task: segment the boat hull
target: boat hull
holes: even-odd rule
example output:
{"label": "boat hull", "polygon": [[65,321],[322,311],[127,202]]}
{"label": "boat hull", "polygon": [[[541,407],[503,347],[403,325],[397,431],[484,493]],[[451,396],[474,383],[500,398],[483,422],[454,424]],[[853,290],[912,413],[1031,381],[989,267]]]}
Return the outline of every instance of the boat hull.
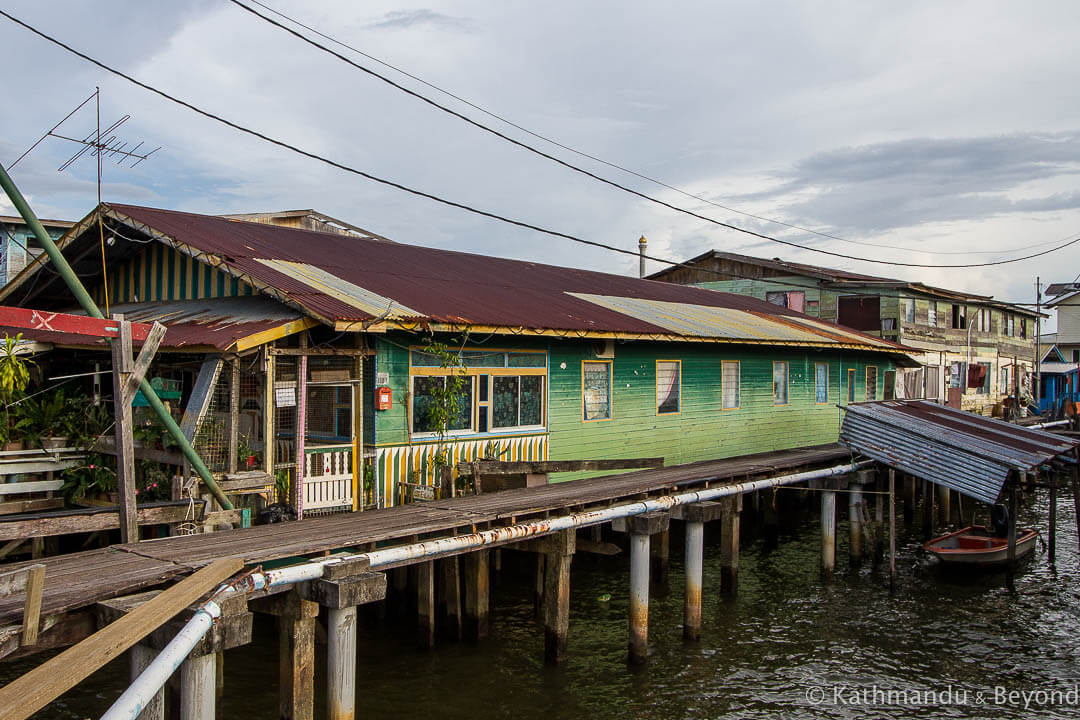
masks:
{"label": "boat hull", "polygon": [[[933,539],[924,544],[924,548],[944,564],[955,566],[979,567],[992,568],[1008,565],[1008,545],[1007,538],[994,537],[992,533],[983,526],[970,526]],[[1017,530],[1016,551],[1016,559],[1021,559],[1033,552],[1038,534],[1036,530],[1030,529]]]}

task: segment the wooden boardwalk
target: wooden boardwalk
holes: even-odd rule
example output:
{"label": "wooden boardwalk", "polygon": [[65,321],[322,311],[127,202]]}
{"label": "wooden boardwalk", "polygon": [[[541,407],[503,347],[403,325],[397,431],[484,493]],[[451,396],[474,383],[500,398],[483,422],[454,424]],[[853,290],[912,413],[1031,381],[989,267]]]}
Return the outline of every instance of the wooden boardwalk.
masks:
{"label": "wooden boardwalk", "polygon": [[[46,564],[42,618],[56,622],[61,614],[92,607],[97,602],[162,584],[188,574],[220,557],[240,557],[247,566],[289,558],[319,556],[335,550],[407,543],[415,537],[439,537],[457,530],[513,524],[518,521],[670,493],[675,490],[718,485],[830,465],[850,458],[850,452],[836,443],[655,469],[480,495],[417,503],[389,509],[311,518],[298,521],[215,533],[159,539],[37,560]],[[21,594],[0,601],[0,658],[3,653],[4,628],[20,624],[23,600]]]}

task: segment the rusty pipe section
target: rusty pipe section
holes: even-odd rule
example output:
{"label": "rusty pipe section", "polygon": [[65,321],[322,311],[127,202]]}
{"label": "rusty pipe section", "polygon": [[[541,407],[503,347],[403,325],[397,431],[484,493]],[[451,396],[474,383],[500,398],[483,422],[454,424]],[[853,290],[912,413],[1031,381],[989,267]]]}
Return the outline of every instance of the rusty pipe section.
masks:
{"label": "rusty pipe section", "polygon": [[102,716],[102,720],[136,720],[139,713],[181,664],[197,643],[210,629],[220,614],[217,603],[228,595],[290,585],[320,578],[328,566],[358,557],[367,557],[371,568],[513,542],[566,530],[590,526],[649,512],[669,510],[677,506],[697,503],[769,488],[847,474],[874,462],[867,460],[822,469],[676,494],[642,501],[575,513],[565,516],[532,521],[512,526],[492,529],[351,555],[340,555],[271,570],[246,572],[220,587],[167,646]]}

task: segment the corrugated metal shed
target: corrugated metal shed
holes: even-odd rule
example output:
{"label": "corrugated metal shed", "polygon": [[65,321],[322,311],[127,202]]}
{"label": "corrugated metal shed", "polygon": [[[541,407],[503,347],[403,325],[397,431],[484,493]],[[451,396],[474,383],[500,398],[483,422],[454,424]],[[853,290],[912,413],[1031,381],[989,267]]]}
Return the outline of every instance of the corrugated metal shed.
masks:
{"label": "corrugated metal shed", "polygon": [[944,486],[987,503],[997,503],[1011,471],[1031,471],[1055,457],[1074,449],[1080,441],[954,409],[923,400],[893,400],[847,405],[839,441],[852,450],[899,470]]}

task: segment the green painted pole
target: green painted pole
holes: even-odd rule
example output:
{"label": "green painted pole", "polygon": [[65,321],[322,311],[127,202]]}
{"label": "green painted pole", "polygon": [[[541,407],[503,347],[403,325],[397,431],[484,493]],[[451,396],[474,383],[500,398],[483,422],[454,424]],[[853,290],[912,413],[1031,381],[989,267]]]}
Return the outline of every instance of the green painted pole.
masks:
{"label": "green painted pole", "polygon": [[[4,167],[0,163],[0,184],[49,257],[55,269],[73,293],[80,306],[91,317],[103,319],[102,313],[27,203]],[[182,453],[223,508],[229,511],[234,508],[214,479],[212,474],[195,450],[145,377],[140,384],[140,390],[168,432],[177,443]]]}

